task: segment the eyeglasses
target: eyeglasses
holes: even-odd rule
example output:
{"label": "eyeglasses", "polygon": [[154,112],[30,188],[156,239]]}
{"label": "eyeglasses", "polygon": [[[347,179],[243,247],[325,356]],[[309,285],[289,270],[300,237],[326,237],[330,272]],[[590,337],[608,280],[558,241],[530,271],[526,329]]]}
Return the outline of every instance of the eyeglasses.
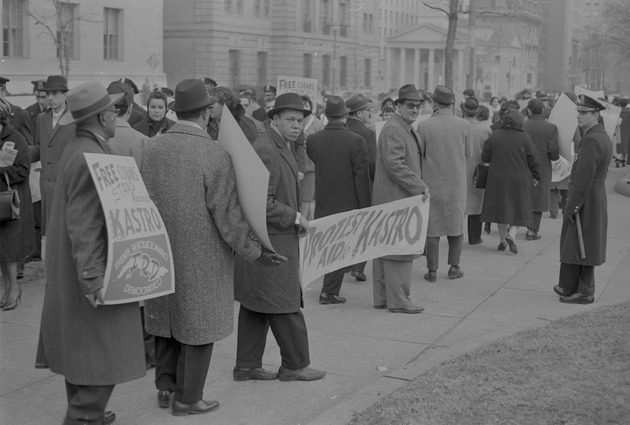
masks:
{"label": "eyeglasses", "polygon": [[419,109],[422,107],[422,103],[417,103],[405,102],[404,104],[407,109]]}

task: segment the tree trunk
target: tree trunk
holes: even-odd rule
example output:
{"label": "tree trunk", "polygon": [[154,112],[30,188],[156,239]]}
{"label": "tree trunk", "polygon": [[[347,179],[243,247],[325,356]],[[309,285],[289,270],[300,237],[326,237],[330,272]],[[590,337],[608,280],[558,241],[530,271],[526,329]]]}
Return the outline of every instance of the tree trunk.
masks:
{"label": "tree trunk", "polygon": [[458,20],[458,12],[459,0],[450,0],[449,3],[448,28],[446,44],[444,57],[445,63],[445,80],[444,85],[453,90],[454,86],[453,81],[453,58],[455,38]]}

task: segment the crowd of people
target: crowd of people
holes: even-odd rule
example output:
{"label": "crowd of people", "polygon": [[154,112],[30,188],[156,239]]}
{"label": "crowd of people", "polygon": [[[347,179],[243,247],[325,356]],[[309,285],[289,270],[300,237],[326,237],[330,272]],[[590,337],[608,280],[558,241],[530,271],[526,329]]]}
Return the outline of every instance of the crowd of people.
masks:
{"label": "crowd of people", "polygon": [[[495,97],[483,106],[472,90],[466,90],[459,105],[452,90],[440,84],[429,93],[406,83],[395,95],[378,101],[358,92],[346,98],[326,94],[322,103],[295,93],[280,94],[269,84],[260,99],[252,85],[230,90],[209,78],[181,80],[173,91],[162,87],[146,94],[144,108],[134,101],[140,90],[126,77],[105,86],[95,81],[69,89],[65,77],[53,75],[33,82],[35,103],[23,110],[0,96],[0,148],[10,139],[18,153],[12,163],[1,167],[0,190],[17,189],[22,204],[20,219],[0,222],[0,263],[4,286],[0,307],[6,312],[18,308],[22,293],[17,281],[25,261],[40,261],[45,247],[46,285],[36,365],[65,376],[68,408],[64,424],[113,423],[115,414],[104,411],[115,384],[138,378],[154,365],[158,405],[178,416],[216,411],[220,403],[203,399],[203,390],[215,342],[233,333],[233,301],[239,302],[234,380],[312,381],[324,378],[326,372],[311,368],[299,266],[299,237],[306,234],[312,219],[416,196],[431,197],[426,246],[426,282],[438,281],[440,237],[448,242],[447,279],[464,278],[461,255],[465,238],[471,246],[483,243],[482,232],[490,233],[491,222],[498,224],[498,250],[517,254],[516,237],[519,227],[526,227],[525,240],[538,241],[543,212],[555,218],[563,204],[559,280],[553,289],[564,303],[588,304],[594,301],[594,267],[605,262],[607,216],[604,181],[614,150],[603,125],[601,111],[608,107],[599,99],[572,96],[578,117],[571,176],[553,183],[553,166],[560,159],[557,127],[546,121],[554,102],[547,94],[522,91],[515,100]],[[107,260],[107,228],[97,192],[84,159],[86,151],[134,157],[150,195],[159,210],[170,238],[177,285],[174,293],[139,303],[103,305],[103,282]],[[267,194],[266,223],[276,253],[264,248],[254,236],[237,199],[235,173],[229,155],[217,144],[224,108],[232,115],[270,174]],[[411,300],[412,264],[420,255],[391,255],[372,260],[373,307],[395,313],[417,314],[425,310]],[[341,291],[345,273],[365,282],[365,262],[325,274],[319,304],[345,304]],[[262,361],[269,328],[280,347],[281,365],[277,372],[263,368]],[[617,152],[624,163],[630,139],[628,100],[619,99],[622,111]],[[479,164],[488,166],[485,187],[474,186],[473,177]],[[0,78],[3,91],[9,80]]]}

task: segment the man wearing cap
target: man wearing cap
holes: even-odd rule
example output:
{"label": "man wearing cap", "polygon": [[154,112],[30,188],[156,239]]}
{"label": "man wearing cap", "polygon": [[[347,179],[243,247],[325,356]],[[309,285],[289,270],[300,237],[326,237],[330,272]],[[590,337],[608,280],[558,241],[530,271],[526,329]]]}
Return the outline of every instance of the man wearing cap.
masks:
{"label": "man wearing cap", "polygon": [[[309,135],[306,141],[307,154],[315,164],[315,219],[342,212],[369,207],[371,203],[371,185],[369,171],[368,151],[363,137],[349,130],[346,124],[351,109],[346,106],[342,98],[338,96],[330,96],[325,107],[325,114],[329,122],[322,131]],[[346,267],[325,274],[319,300],[319,304],[336,304],[345,303],[346,299],[339,295]]]}
{"label": "man wearing cap", "polygon": [[[427,197],[430,191],[421,177],[421,159],[422,151],[418,134],[412,125],[419,115],[424,100],[413,84],[406,84],[399,89],[398,98],[395,103],[396,111],[393,117],[388,120],[383,127],[378,140],[374,184],[372,195],[373,206],[423,194]],[[393,313],[403,313],[414,314],[421,313],[424,309],[413,304],[410,298],[410,286],[413,262],[420,255],[393,255],[373,259],[373,283],[374,307],[378,309],[387,309]]]}
{"label": "man wearing cap", "polygon": [[[573,165],[571,171],[567,198],[563,213],[563,220],[560,241],[560,263],[559,284],[554,287],[554,291],[560,296],[560,303],[589,304],[594,302],[595,285],[594,278],[594,267],[603,264],[606,258],[607,224],[607,200],[605,182],[612,155],[612,143],[600,121],[600,111],[607,109],[602,103],[584,95],[577,107],[578,115],[578,125],[583,135],[581,141],[576,144]],[[584,256],[580,251],[579,234],[583,237]]]}
{"label": "man wearing cap", "polygon": [[430,189],[432,194],[430,208],[426,247],[427,268],[428,272],[424,275],[425,281],[436,282],[436,273],[439,266],[439,242],[441,236],[447,236],[449,248],[448,259],[449,269],[447,277],[453,279],[464,277],[460,265],[460,260],[463,238],[463,230],[467,191],[466,163],[471,154],[469,140],[470,122],[453,115],[452,105],[455,101],[453,92],[445,86],[437,85],[432,96],[434,104],[434,112],[432,116],[418,124],[418,133],[423,147],[422,168],[422,177]]}
{"label": "man wearing cap", "polygon": [[109,96],[101,83],[92,82],[79,85],[67,94],[69,112],[61,117],[58,124],[76,126],[76,133],[66,141],[66,147],[58,162],[57,187],[49,221],[46,270],[47,281],[43,306],[36,366],[65,376],[68,407],[64,424],[112,423],[116,415],[104,411],[115,385],[144,376],[145,369],[139,304],[135,302],[115,305],[102,305],[104,278],[107,261],[107,232],[103,209],[83,153],[113,154],[107,142],[115,133],[116,112],[113,106],[122,95]]}
{"label": "man wearing cap", "polygon": [[[26,140],[29,145],[33,145],[33,134],[28,113],[22,108],[7,101],[11,109],[11,123],[12,127],[25,137]],[[5,84],[11,80],[4,77],[0,77],[0,98],[5,98],[9,95]]]}
{"label": "man wearing cap", "polygon": [[[346,101],[346,105],[350,110],[346,124],[349,130],[361,136],[365,141],[367,147],[369,166],[369,170],[370,182],[373,183],[375,170],[376,156],[376,138],[375,131],[366,126],[370,123],[372,103],[361,93],[352,96]],[[358,281],[364,281],[367,279],[364,272],[366,261],[352,266],[351,271],[351,275]]]}
{"label": "man wearing cap", "polygon": [[[241,305],[239,310],[236,363],[233,373],[234,380],[241,381],[253,379],[262,380],[279,379],[283,381],[310,381],[323,378],[326,373],[308,367],[310,363],[309,345],[306,324],[301,310],[303,303],[299,269],[299,248],[298,235],[307,233],[309,223],[299,212],[300,192],[297,163],[290,149],[291,142],[297,139],[302,131],[304,117],[312,112],[304,108],[301,96],[295,93],[284,93],[276,99],[274,107],[267,113],[271,123],[268,129],[252,145],[270,173],[268,186],[266,218],[270,241],[280,254],[287,256],[289,260],[280,266],[272,269],[266,269],[252,263],[247,263],[237,255],[235,269],[235,298]],[[262,361],[269,327],[279,345],[282,362],[277,373],[262,369]]]}
{"label": "man wearing cap", "polygon": [[43,88],[47,95],[49,110],[37,116],[37,131],[34,145],[31,149],[31,162],[41,161],[42,167],[40,182],[42,193],[42,234],[46,235],[47,223],[50,217],[57,178],[59,161],[68,141],[74,137],[75,128],[73,123],[61,126],[59,122],[62,116],[70,114],[66,106],[66,96],[68,88],[66,79],[62,76],[48,76]]}
{"label": "man wearing cap", "polygon": [[[146,121],[146,110],[144,109],[134,101],[132,110],[128,122],[130,126],[134,126]],[[139,94],[139,90],[137,85],[129,78],[124,77],[117,80],[117,81],[126,85],[132,90],[135,95]]]}
{"label": "man wearing cap", "polygon": [[485,123],[481,123],[477,117],[480,110],[480,106],[476,98],[468,98],[461,106],[463,118],[470,123],[469,131],[470,155],[466,163],[466,185],[467,189],[466,206],[468,241],[471,245],[479,244],[483,242],[481,237],[482,229],[482,223],[480,219],[482,209],[484,193],[484,189],[475,188],[472,181],[475,169],[477,165],[483,162],[481,156],[485,142],[493,132]]}
{"label": "man wearing cap", "polygon": [[211,113],[211,105],[217,100],[210,97],[200,79],[186,79],[177,84],[174,102],[168,107],[176,113],[178,120],[166,133],[156,138],[143,155],[142,176],[151,197],[157,205],[169,235],[177,282],[176,293],[145,301],[146,330],[155,336],[156,385],[158,407],[169,408],[174,416],[209,413],[219,407],[218,401],[203,401],[203,391],[211,359],[214,343],[230,335],[233,329],[234,288],[233,284],[234,252],[247,261],[258,261],[262,267],[280,264],[282,258],[262,248],[260,243],[252,237],[251,229],[245,219],[237,198],[235,174],[229,154],[211,139],[205,130]]}
{"label": "man wearing cap", "polygon": [[541,166],[541,177],[538,184],[532,188],[533,226],[527,230],[526,237],[527,240],[537,240],[541,238],[539,234],[541,220],[543,212],[549,211],[550,197],[550,188],[552,173],[552,166],[551,161],[556,161],[559,157],[558,132],[557,128],[554,124],[547,122],[544,116],[545,107],[542,101],[538,99],[530,99],[526,108],[526,112],[529,119],[522,125],[522,130],[530,136],[538,152]]}
{"label": "man wearing cap", "polygon": [[44,89],[45,80],[35,80],[30,82],[34,85],[33,92],[36,99],[36,102],[25,109],[29,115],[30,125],[34,135],[37,133],[37,116],[42,113],[48,110],[47,94]]}

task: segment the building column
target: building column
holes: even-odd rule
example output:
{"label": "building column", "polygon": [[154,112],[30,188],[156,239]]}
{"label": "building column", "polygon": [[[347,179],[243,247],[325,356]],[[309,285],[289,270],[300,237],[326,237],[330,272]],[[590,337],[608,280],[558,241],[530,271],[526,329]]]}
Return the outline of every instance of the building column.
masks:
{"label": "building column", "polygon": [[428,65],[428,83],[426,88],[425,88],[428,92],[432,92],[435,86],[434,79],[435,58],[435,54],[434,49],[430,48],[429,50]]}
{"label": "building column", "polygon": [[460,91],[466,90],[465,83],[464,60],[464,51],[460,49],[461,50],[457,50],[457,84],[454,84],[454,86],[458,86],[462,89]]}
{"label": "building column", "polygon": [[398,86],[400,87],[405,84],[405,79],[406,57],[406,49],[404,48],[400,48],[399,51],[400,51],[399,72],[400,83]]}
{"label": "building column", "polygon": [[418,89],[422,87],[420,75],[420,57],[421,59],[420,49],[415,48],[414,51],[413,73],[413,78],[412,80]]}
{"label": "building column", "polygon": [[385,47],[385,90],[389,90],[391,87],[395,86],[392,81],[393,75],[392,71],[393,61],[393,49],[390,47]]}

